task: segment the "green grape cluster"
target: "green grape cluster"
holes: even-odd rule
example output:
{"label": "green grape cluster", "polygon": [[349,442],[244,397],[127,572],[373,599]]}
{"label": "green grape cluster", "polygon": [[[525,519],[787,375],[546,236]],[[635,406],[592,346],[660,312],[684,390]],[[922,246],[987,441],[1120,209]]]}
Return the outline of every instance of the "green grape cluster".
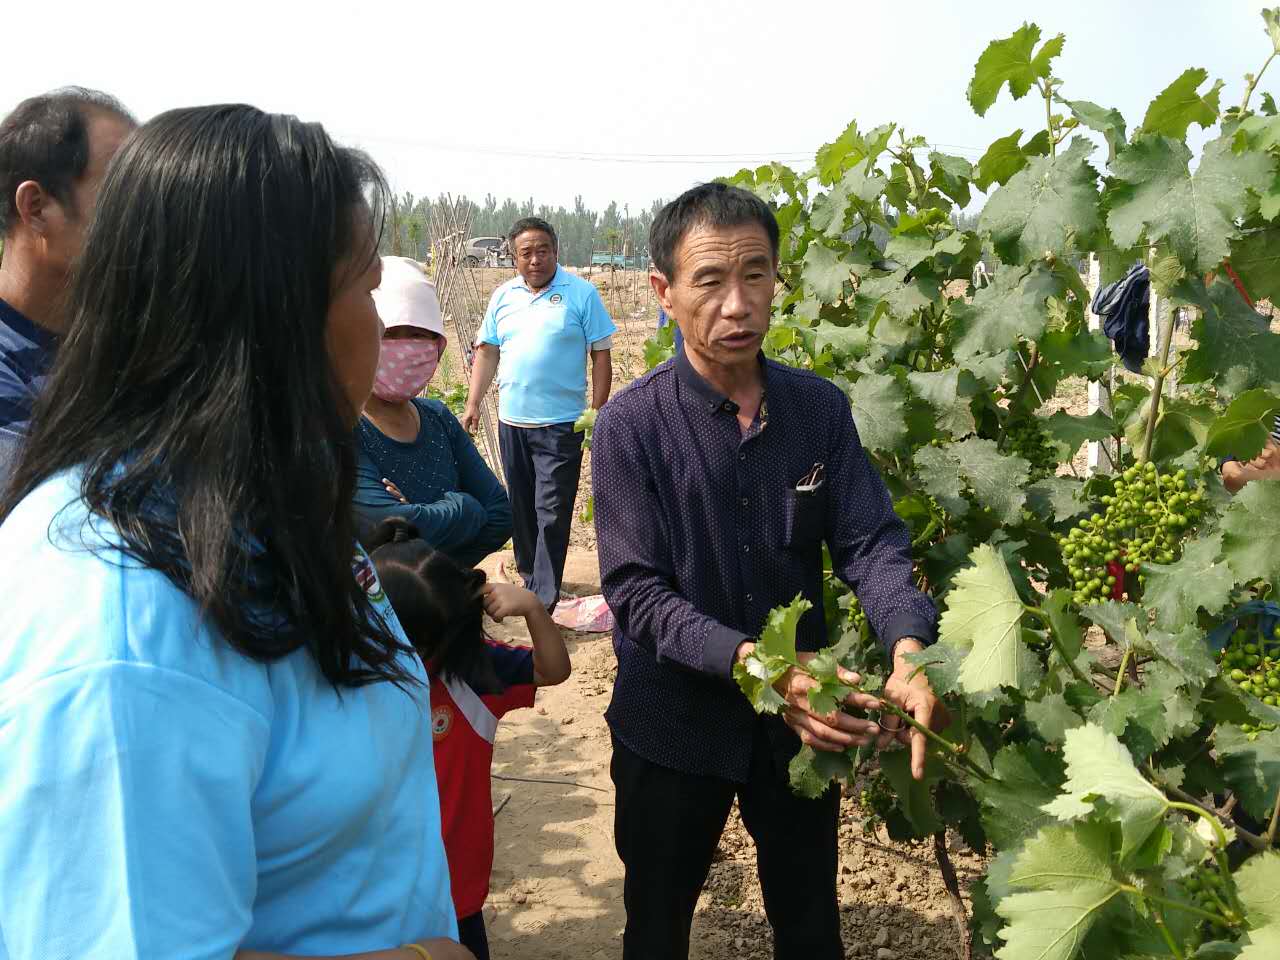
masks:
{"label": "green grape cluster", "polygon": [[[1182,539],[1200,520],[1206,508],[1204,492],[1196,488],[1182,468],[1170,475],[1161,475],[1153,463],[1128,467],[1114,482],[1114,494],[1101,497],[1104,513],[1084,518],[1064,536],[1057,538],[1072,581],[1075,602],[1080,605],[1101,602],[1111,597],[1119,575],[1136,574],[1142,562],[1170,564],[1180,556]],[[1122,569],[1107,567],[1118,562]],[[1145,576],[1138,574],[1137,581],[1144,582]]]}
{"label": "green grape cluster", "polygon": [[[1211,867],[1205,867],[1182,882],[1184,888],[1201,909],[1220,915],[1225,911],[1228,898],[1227,886],[1229,882],[1218,870]],[[1219,933],[1226,931],[1225,924],[1215,922],[1210,925]]]}
{"label": "green grape cluster", "polygon": [[865,634],[868,622],[866,615],[859,601],[855,595],[850,594],[846,614],[848,624],[859,631],[860,633]]}
{"label": "green grape cluster", "polygon": [[1008,427],[1002,445],[1003,452],[1016,455],[1030,462],[1030,481],[1035,482],[1054,475],[1058,464],[1057,452],[1049,437],[1041,427],[1037,419],[1030,417],[1015,422]]}
{"label": "green grape cluster", "polygon": [[885,821],[894,808],[896,795],[885,777],[878,770],[865,778],[863,788],[859,795],[858,802],[864,814],[864,831],[873,832],[876,824]]}
{"label": "green grape cluster", "polygon": [[[1254,695],[1270,706],[1280,706],[1280,658],[1273,646],[1280,638],[1280,627],[1277,627],[1270,638],[1251,634],[1244,628],[1236,629],[1220,655],[1220,669],[1223,676],[1243,692]],[[1255,725],[1241,725],[1250,740],[1256,739],[1258,735],[1275,729],[1275,724],[1262,723]]]}

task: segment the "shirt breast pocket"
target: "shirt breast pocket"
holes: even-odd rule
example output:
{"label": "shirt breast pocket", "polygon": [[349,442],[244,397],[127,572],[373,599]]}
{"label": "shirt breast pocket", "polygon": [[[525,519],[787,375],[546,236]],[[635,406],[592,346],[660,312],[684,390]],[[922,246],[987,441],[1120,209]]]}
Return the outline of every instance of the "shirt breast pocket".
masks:
{"label": "shirt breast pocket", "polygon": [[821,543],[825,530],[828,500],[827,489],[825,485],[811,492],[798,494],[794,489],[787,492],[784,533],[784,547],[790,550],[805,551]]}

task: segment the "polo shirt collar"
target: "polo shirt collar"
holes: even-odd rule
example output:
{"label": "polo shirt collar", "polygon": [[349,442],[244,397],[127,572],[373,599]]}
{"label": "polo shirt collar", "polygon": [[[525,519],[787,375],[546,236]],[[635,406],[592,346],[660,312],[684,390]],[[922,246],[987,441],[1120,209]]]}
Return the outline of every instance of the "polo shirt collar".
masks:
{"label": "polo shirt collar", "polygon": [[[674,363],[676,375],[680,383],[690,389],[694,395],[697,403],[710,413],[721,411],[736,415],[739,409],[738,404],[727,397],[695,370],[681,344],[676,353]],[[762,351],[758,355],[757,359],[761,366],[765,388],[767,394],[769,379],[769,364]]]}
{"label": "polo shirt collar", "polygon": [[[540,296],[550,289],[567,283],[568,281],[563,272],[563,267],[557,263],[556,271],[547,286],[538,292],[535,296]],[[521,274],[517,273],[514,279],[516,287],[532,294],[534,293],[528,286],[524,278]]]}
{"label": "polo shirt collar", "polygon": [[58,338],[50,331],[36,323],[4,300],[0,298],[0,323],[4,323],[20,335],[47,350],[53,350],[58,345]]}

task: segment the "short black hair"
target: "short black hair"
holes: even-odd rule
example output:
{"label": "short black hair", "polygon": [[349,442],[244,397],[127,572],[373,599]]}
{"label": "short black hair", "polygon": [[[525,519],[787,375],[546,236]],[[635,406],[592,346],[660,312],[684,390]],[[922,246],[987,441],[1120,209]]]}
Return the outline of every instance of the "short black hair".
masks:
{"label": "short black hair", "polygon": [[517,220],[507,236],[508,244],[513,247],[518,236],[531,230],[543,232],[549,236],[553,247],[558,250],[558,240],[555,230],[548,221],[538,217],[530,216]]}
{"label": "short black hair", "polygon": [[670,281],[675,280],[675,254],[679,243],[690,228],[699,225],[726,227],[757,223],[768,236],[774,260],[779,256],[779,229],[775,215],[765,202],[751,192],[719,182],[696,185],[662,208],[655,218],[650,231],[649,246],[651,258],[659,271]]}
{"label": "short black hair", "polygon": [[504,689],[487,654],[483,625],[483,593],[487,575],[481,570],[464,568],[443,552],[436,550],[420,537],[416,526],[402,517],[388,517],[365,532],[361,539],[373,562],[377,575],[404,631],[432,675],[446,680],[461,679],[479,693],[501,693]]}
{"label": "short black hair", "polygon": [[33,180],[65,206],[73,202],[72,186],[85,172],[90,158],[89,123],[93,110],[113,114],[136,126],[137,120],[117,99],[102,92],[73,85],[26,99],[0,122],[0,225],[6,233],[15,223],[18,215],[14,205],[16,190],[21,183]]}

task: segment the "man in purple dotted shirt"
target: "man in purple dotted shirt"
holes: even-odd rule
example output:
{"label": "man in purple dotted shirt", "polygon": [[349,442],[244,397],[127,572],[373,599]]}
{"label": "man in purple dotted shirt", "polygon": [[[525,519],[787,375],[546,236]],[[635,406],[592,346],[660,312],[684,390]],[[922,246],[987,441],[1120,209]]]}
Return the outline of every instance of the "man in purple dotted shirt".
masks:
{"label": "man in purple dotted shirt", "polygon": [[[813,801],[799,798],[789,788],[787,766],[801,744],[835,752],[856,744],[910,743],[914,776],[924,776],[924,736],[842,712],[818,717],[807,706],[808,678],[788,673],[777,685],[789,705],[784,718],[757,716],[732,680],[732,667],[749,653],[770,609],[802,594],[815,605],[798,625],[797,646],[810,653],[827,644],[822,605],[822,546],[827,544],[836,573],[855,590],[894,667],[883,694],[926,726],[942,726],[946,716],[926,681],[903,657],[933,641],[937,610],[913,585],[909,538],[858,439],[848,400],[833,383],[762,357],[778,266],[778,224],[767,205],[748,192],[719,183],[692,188],[661,211],[651,228],[652,284],[660,303],[683,332],[683,349],[614,398],[599,414],[593,437],[593,485],[603,592],[617,620],[613,643],[620,667],[607,717],[614,738],[611,772],[616,787],[615,842],[625,868],[624,960],[687,958],[693,910],[735,797],[757,849],[758,872],[774,937],[774,957],[783,960],[838,960],[843,957],[836,889],[838,788]],[[861,712],[880,706],[869,694],[852,693],[846,703]]]}

